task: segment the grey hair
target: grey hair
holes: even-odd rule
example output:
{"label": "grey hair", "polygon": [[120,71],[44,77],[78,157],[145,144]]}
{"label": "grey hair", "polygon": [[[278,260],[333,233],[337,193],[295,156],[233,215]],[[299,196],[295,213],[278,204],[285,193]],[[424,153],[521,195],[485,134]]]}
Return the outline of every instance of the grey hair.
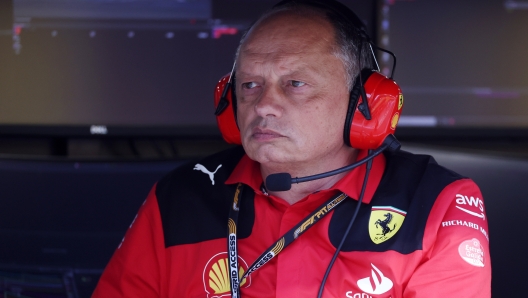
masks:
{"label": "grey hair", "polygon": [[[351,90],[360,71],[365,68],[372,68],[373,64],[371,49],[369,43],[362,38],[357,34],[351,31],[359,30],[359,28],[351,28],[351,24],[345,23],[330,10],[317,8],[309,5],[292,2],[292,3],[281,6],[277,8],[273,8],[264,13],[243,35],[241,39],[235,55],[235,61],[237,61],[241,47],[251,30],[263,20],[279,12],[286,11],[305,16],[310,15],[322,17],[328,21],[334,29],[335,33],[335,44],[333,47],[333,55],[342,61],[345,71],[345,80],[349,91]],[[360,59],[357,58],[359,55]]]}

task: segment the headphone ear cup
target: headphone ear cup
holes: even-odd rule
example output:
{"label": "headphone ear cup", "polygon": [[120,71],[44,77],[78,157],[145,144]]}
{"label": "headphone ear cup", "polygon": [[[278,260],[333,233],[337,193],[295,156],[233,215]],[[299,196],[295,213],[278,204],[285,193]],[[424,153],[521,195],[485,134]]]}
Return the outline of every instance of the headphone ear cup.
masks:
{"label": "headphone ear cup", "polygon": [[[351,147],[359,149],[375,149],[382,145],[386,137],[390,134],[394,134],[401,112],[403,105],[403,96],[400,88],[394,80],[390,79],[376,71],[373,71],[365,76],[362,74],[363,78],[367,77],[364,86],[371,115],[371,120],[367,120],[363,114],[359,111],[358,106],[364,99],[362,98],[359,85],[354,87],[351,93],[351,103],[355,105],[348,107],[354,111],[349,120],[348,114],[345,126],[345,134],[348,126],[348,142]],[[354,104],[352,96],[357,96]]]}
{"label": "headphone ear cup", "polygon": [[[228,101],[221,104],[227,104],[226,108],[225,108],[218,113],[215,113],[218,127],[224,139],[227,143],[241,145],[241,138],[239,129],[236,122],[235,111],[236,107],[235,105],[236,99],[233,91],[232,86],[227,84],[229,82],[230,74],[228,73],[220,79],[216,86],[214,94],[214,99],[215,109],[217,109],[221,101]],[[229,88],[223,98],[222,97],[225,88]]]}

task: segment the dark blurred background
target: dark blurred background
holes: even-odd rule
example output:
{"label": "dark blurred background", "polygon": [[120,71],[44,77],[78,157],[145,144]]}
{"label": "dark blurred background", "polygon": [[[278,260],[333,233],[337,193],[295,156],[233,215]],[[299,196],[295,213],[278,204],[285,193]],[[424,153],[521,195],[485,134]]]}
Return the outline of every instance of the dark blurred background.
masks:
{"label": "dark blurred background", "polygon": [[[213,92],[216,81],[231,70],[235,51],[242,34],[258,16],[277,1],[265,0],[1,0],[0,8],[0,292],[6,297],[89,297],[104,267],[152,186],[164,173],[177,166],[229,147],[221,138],[214,119]],[[403,90],[405,105],[397,132],[405,150],[434,155],[440,163],[474,179],[482,189],[488,215],[493,274],[492,297],[509,297],[528,291],[526,267],[528,263],[521,255],[526,242],[520,231],[527,211],[528,171],[528,1],[495,0],[436,1],[430,0],[344,0],[364,21],[377,44],[394,52],[398,58],[394,77]],[[387,55],[377,53],[381,71],[389,75],[394,61]]]}

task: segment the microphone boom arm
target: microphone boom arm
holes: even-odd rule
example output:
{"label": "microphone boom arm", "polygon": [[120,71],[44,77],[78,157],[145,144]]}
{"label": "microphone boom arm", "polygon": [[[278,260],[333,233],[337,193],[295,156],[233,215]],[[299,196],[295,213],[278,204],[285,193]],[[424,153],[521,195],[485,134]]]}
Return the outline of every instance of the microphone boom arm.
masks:
{"label": "microphone boom arm", "polygon": [[272,191],[286,191],[291,189],[291,184],[296,183],[300,183],[324,178],[345,172],[368,162],[385,150],[396,151],[400,149],[401,145],[395,137],[394,135],[390,134],[384,140],[382,145],[372,152],[365,158],[352,164],[346,166],[338,169],[327,172],[304,177],[300,177],[292,178],[289,173],[278,173],[272,174],[266,177],[266,187]]}
{"label": "microphone boom arm", "polygon": [[378,148],[374,151],[367,157],[359,161],[349,165],[325,173],[308,176],[299,178],[297,177],[291,179],[291,183],[300,183],[319,179],[339,174],[348,171],[365,163],[369,161],[381,153],[388,148],[389,144],[384,144]]}

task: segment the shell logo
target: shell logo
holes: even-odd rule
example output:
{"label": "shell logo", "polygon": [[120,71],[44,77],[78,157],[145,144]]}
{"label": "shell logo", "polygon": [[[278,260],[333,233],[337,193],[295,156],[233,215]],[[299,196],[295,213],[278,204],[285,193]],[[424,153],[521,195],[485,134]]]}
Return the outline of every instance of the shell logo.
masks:
{"label": "shell logo", "polygon": [[[231,297],[231,288],[229,272],[228,252],[223,252],[215,255],[208,261],[204,269],[203,278],[204,288],[208,298],[212,298]],[[239,276],[242,276],[247,271],[248,267],[247,263],[239,255],[238,259],[239,269]],[[250,286],[251,282],[251,277],[249,276],[240,281],[240,288],[246,288]]]}

